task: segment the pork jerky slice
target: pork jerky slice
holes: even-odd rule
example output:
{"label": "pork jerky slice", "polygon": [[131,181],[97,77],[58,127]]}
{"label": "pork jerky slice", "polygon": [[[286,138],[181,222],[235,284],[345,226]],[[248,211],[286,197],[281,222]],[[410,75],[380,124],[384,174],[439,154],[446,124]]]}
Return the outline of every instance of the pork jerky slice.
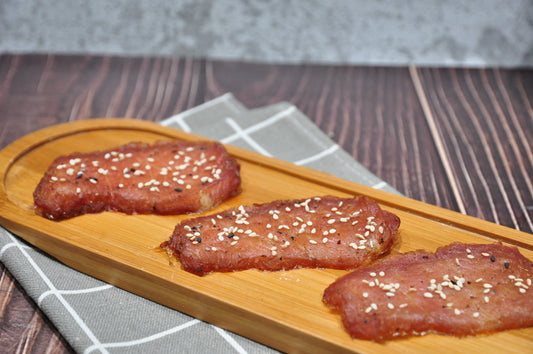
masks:
{"label": "pork jerky slice", "polygon": [[390,250],[395,240],[400,222],[398,217],[381,209],[375,201],[366,197],[344,198],[325,196],[327,197],[284,201],[277,201],[232,209],[213,215],[187,220],[177,225],[169,241],[161,245],[178,257],[186,271],[199,275],[211,272],[225,272],[252,269],[272,271],[299,268],[323,268],[352,269],[372,261]]}
{"label": "pork jerky slice", "polygon": [[401,255],[394,255],[342,277],[325,290],[323,300],[331,308],[340,312],[346,330],[354,338],[377,341],[382,341],[402,337],[434,333],[458,336],[465,336],[533,326],[533,264],[516,249],[498,244],[453,244],[438,249],[435,253],[417,251]]}
{"label": "pork jerky slice", "polygon": [[38,213],[49,219],[58,220],[69,218],[87,213],[97,213],[109,210],[123,212],[129,214],[180,214],[206,211],[240,192],[240,167],[237,161],[229,155],[223,146],[216,142],[159,141],[151,145],[138,142],[132,143],[110,150],[87,153],[79,153],[58,157],[48,169],[34,192],[34,202]]}

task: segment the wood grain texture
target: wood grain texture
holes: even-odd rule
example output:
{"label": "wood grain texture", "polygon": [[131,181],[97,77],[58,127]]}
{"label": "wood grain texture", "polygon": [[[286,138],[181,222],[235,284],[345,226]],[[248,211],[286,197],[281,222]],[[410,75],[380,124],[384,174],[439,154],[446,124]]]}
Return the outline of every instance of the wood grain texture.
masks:
{"label": "wood grain texture", "polygon": [[516,70],[512,71],[457,69],[438,70],[434,69],[418,69],[414,80],[420,80],[421,89],[420,94],[426,96],[429,105],[426,117],[435,124],[434,141],[444,146],[439,157],[447,166],[447,175],[457,185],[455,198],[461,201],[461,211],[467,214],[529,232],[533,229],[533,112],[531,108],[533,96],[533,72]]}
{"label": "wood grain texture", "polygon": [[[347,66],[289,65],[274,65],[230,62],[185,58],[134,58],[52,55],[0,55],[0,149],[29,132],[58,123],[88,118],[122,116],[157,121],[206,101],[226,92],[233,92],[238,99],[250,108],[284,100],[293,103],[350,154],[370,170],[409,197],[492,221],[527,232],[533,232],[532,142],[533,138],[533,70],[352,67]],[[9,322],[1,321],[0,334],[10,327]],[[26,301],[27,310],[36,311],[32,302]],[[51,328],[45,322],[41,328]]]}
{"label": "wood grain texture", "polygon": [[0,265],[0,351],[6,353],[72,353],[72,349],[62,338],[55,328],[42,313],[25,294],[23,290],[5,268],[1,263]]}

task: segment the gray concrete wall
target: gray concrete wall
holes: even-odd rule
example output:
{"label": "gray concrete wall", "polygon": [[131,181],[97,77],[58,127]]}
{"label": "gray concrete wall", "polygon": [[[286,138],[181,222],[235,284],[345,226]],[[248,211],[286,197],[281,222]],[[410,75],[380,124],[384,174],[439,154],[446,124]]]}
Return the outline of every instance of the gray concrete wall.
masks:
{"label": "gray concrete wall", "polygon": [[162,55],[197,56],[222,59],[241,59],[264,62],[402,65],[410,64],[425,65],[494,66],[533,66],[533,0],[384,0],[380,1],[272,0],[268,1],[238,0],[173,0],[0,0],[0,52],[32,52],[81,53],[131,55]]}

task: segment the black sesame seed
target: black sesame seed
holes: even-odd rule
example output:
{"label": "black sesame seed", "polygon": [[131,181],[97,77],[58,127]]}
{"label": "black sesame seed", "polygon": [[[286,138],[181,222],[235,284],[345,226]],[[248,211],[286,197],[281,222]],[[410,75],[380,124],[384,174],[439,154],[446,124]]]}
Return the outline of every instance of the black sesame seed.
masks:
{"label": "black sesame seed", "polygon": [[197,237],[199,238],[196,238],[196,241],[199,243],[203,242],[202,241],[201,237]]}
{"label": "black sesame seed", "polygon": [[76,179],[80,179],[83,175],[83,172],[79,172],[76,177]]}
{"label": "black sesame seed", "polygon": [[495,262],[495,257],[492,255],[490,258],[491,262]]}
{"label": "black sesame seed", "polygon": [[504,265],[507,270],[509,267],[509,263],[507,262],[505,262]]}
{"label": "black sesame seed", "polygon": [[426,255],[423,255],[422,257],[423,259],[427,259],[430,257]]}
{"label": "black sesame seed", "polygon": [[228,233],[228,238],[233,238],[235,236],[234,233],[230,233],[229,235]]}
{"label": "black sesame seed", "polygon": [[177,192],[182,192],[182,189],[180,188],[175,188],[174,190]]}

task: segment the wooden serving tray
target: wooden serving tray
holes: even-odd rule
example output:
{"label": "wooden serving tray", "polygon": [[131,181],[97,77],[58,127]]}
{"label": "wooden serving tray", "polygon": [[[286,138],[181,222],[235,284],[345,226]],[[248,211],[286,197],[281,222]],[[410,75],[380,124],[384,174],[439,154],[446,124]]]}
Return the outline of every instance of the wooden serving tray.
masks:
{"label": "wooden serving tray", "polygon": [[[274,272],[247,271],[198,277],[181,270],[179,262],[169,260],[168,256],[158,249],[159,244],[168,239],[178,221],[192,216],[126,215],[112,212],[82,216],[59,222],[50,221],[34,214],[32,193],[47,168],[57,156],[74,152],[85,152],[110,148],[133,141],[153,142],[164,139],[199,140],[203,138],[149,122],[119,118],[80,121],[47,128],[28,135],[16,141],[0,152],[0,224],[70,267],[134,293],[283,351],[296,352],[408,352],[444,349],[448,352],[503,351],[515,350],[523,353],[533,349],[533,328],[460,339],[446,336],[430,335],[379,344],[350,338],[342,326],[340,316],[329,311],[321,300],[323,290],[345,271],[332,270],[298,270]],[[413,200],[346,181],[336,177],[227,145],[228,151],[241,163],[242,193],[209,213],[236,206],[281,199],[301,198],[331,194],[342,197],[357,194],[367,195],[378,201],[383,208],[397,214],[401,219],[399,252],[420,249],[432,250],[455,241],[478,243],[492,243],[498,241],[518,247],[524,256],[533,259],[533,239],[532,235]]]}

